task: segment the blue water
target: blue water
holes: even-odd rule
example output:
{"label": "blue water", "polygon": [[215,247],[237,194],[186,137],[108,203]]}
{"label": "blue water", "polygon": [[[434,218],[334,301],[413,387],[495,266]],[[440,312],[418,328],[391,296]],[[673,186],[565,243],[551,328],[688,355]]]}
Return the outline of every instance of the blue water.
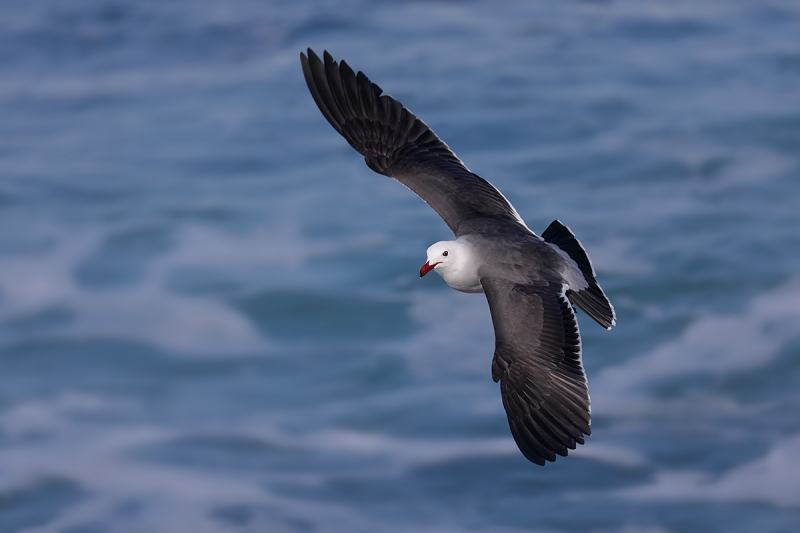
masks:
{"label": "blue water", "polygon": [[[0,3],[0,531],[37,533],[160,532],[779,532],[800,531],[800,11],[797,1],[399,2],[19,1]],[[450,237],[446,226],[424,203],[394,181],[374,174],[324,120],[305,88],[297,56],[308,46],[347,60],[424,119],[472,169],[498,186],[536,232],[557,218],[571,227],[589,251],[601,282],[618,311],[618,326],[608,333],[580,315],[595,423],[586,445],[542,469],[526,462],[511,440],[496,385],[490,377],[493,336],[484,296],[455,293],[437,277],[417,278],[428,244]]]}

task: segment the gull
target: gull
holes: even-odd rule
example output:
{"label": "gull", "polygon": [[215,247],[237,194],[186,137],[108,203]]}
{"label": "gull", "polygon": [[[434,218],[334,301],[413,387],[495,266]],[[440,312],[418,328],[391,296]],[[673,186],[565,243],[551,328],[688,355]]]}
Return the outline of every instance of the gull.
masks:
{"label": "gull", "polygon": [[427,248],[427,260],[420,270],[420,277],[435,270],[453,290],[486,294],[495,333],[495,349],[491,367],[493,381],[498,382],[512,436],[525,458],[540,466],[566,454],[590,434],[591,412],[588,385],[581,358],[582,347],[574,305],[607,330],[615,323],[615,310],[596,280],[593,266],[583,247],[568,227],[555,220],[539,236],[529,229],[513,206],[492,184],[472,172],[428,126],[361,72],[356,73],[343,60],[337,63],[326,50],[321,60],[310,48],[300,58],[304,77],[315,103],[329,123],[362,156],[371,170],[399,181],[433,208],[456,236],[455,240],[438,242]]}

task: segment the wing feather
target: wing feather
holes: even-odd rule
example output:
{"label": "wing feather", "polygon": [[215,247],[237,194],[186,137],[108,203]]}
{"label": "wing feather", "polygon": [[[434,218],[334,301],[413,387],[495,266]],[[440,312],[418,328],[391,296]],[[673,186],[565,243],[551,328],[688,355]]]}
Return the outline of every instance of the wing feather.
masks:
{"label": "wing feather", "polygon": [[310,49],[300,56],[305,80],[312,96],[323,115],[351,146],[364,156],[367,164],[372,170],[396,179],[416,193],[438,213],[457,236],[463,222],[483,217],[505,220],[527,230],[516,211],[500,192],[487,181],[473,173],[428,126],[389,95],[382,94],[382,90],[361,72],[355,73],[344,60],[338,63],[326,52],[321,59]]}
{"label": "wing feather", "polygon": [[544,281],[531,285],[522,285],[500,278],[482,277],[481,282],[488,300],[495,330],[496,348],[493,363],[493,379],[500,382],[501,394],[513,436],[523,454],[534,463],[541,464],[555,460],[557,455],[566,456],[569,450],[584,442],[584,435],[590,435],[591,414],[587,383],[581,360],[581,343],[574,311],[567,298],[565,286]]}

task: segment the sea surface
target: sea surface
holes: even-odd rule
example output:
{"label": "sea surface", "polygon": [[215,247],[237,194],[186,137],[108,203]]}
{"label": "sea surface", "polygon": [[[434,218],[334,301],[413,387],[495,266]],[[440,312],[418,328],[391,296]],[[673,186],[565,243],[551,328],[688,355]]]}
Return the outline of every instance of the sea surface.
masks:
{"label": "sea surface", "polygon": [[[800,4],[795,0],[562,1],[256,1],[4,0],[0,5],[0,531],[34,533],[223,532],[420,533],[497,532],[800,532]],[[438,276],[418,277],[427,245],[452,236],[434,211],[398,183],[373,173],[323,118],[305,88],[298,57],[308,46],[344,59],[423,118],[475,172],[495,183],[537,233],[557,218],[574,230],[592,257],[598,278],[617,309],[618,325],[609,333],[579,313],[593,412],[592,436],[569,456],[540,468],[526,461],[514,446],[490,369],[494,335],[484,296],[451,291]]]}

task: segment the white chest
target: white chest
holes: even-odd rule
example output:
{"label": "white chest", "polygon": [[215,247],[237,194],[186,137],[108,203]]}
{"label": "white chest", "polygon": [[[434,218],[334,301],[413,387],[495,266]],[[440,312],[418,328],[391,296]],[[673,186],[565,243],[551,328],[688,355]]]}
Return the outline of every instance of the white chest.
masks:
{"label": "white chest", "polygon": [[442,277],[450,287],[458,291],[470,293],[480,293],[484,291],[477,275],[477,271],[473,272],[459,271],[447,271],[445,272],[441,272]]}

